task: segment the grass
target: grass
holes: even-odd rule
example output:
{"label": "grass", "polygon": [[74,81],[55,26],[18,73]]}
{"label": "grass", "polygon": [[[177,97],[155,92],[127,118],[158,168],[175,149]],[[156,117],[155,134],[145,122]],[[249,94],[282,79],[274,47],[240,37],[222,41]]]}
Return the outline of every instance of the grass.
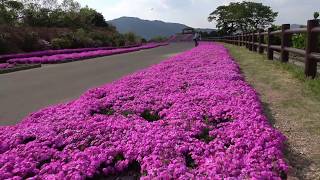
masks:
{"label": "grass", "polygon": [[297,66],[293,64],[287,63],[282,63],[277,61],[273,62],[277,65],[282,69],[287,71],[295,78],[302,82],[305,87],[304,88],[305,91],[310,91],[314,97],[320,100],[320,76],[318,73],[317,76],[315,79],[308,78],[304,75],[304,71],[302,67]]}
{"label": "grass", "polygon": [[320,80],[319,76],[315,79],[310,79],[305,77],[302,68],[291,64],[285,64],[280,62],[268,60],[265,55],[261,55],[257,53],[251,52],[245,48],[228,44],[224,44],[239,65],[248,82],[257,90],[260,96],[265,112],[273,126],[278,129],[288,138],[285,153],[287,159],[290,166],[289,179],[320,179]]}

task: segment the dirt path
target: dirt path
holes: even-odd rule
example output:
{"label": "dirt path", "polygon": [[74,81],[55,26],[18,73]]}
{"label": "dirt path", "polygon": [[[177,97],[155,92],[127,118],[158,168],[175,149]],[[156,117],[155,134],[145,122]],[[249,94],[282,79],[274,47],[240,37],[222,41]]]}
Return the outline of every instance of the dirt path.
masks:
{"label": "dirt path", "polygon": [[49,105],[66,102],[76,98],[90,88],[111,82],[123,76],[157,63],[173,55],[187,50],[193,47],[193,43],[174,43],[167,46],[125,54],[97,58],[81,61],[62,64],[46,65],[40,68],[5,74],[0,74],[0,125],[8,125],[17,123],[24,117],[30,113],[38,110]]}
{"label": "dirt path", "polygon": [[225,45],[239,64],[241,69],[246,77],[247,81],[253,85],[256,90],[260,93],[262,101],[265,107],[265,111],[274,127],[280,130],[280,131],[288,137],[286,152],[286,156],[291,166],[289,174],[289,179],[320,179],[320,102],[319,98],[314,96],[302,82],[296,78],[290,73],[282,68],[280,68],[278,64],[268,60],[263,56],[256,53],[253,53],[244,48],[243,48],[226,44]]}

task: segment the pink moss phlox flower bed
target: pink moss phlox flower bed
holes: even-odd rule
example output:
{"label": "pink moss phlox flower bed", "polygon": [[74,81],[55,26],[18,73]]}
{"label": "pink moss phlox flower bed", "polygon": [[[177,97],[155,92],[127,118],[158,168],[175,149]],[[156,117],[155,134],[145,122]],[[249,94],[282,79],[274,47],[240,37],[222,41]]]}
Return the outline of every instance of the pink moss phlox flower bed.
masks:
{"label": "pink moss phlox flower bed", "polygon": [[0,66],[0,70],[3,69],[11,68],[15,66],[14,64],[5,63],[1,63]]}
{"label": "pink moss phlox flower bed", "polygon": [[223,46],[211,43],[201,43],[198,47],[168,59],[159,64],[125,77],[117,81],[88,91],[79,98],[71,102],[50,107],[43,109],[28,116],[18,125],[0,128],[0,179],[11,178],[20,179],[24,178],[39,179],[98,179],[102,177],[115,177],[123,175],[134,174],[142,179],[280,179],[286,176],[287,166],[283,156],[282,150],[285,137],[272,127],[263,113],[262,105],[255,90],[246,82],[241,74],[238,66],[233,60]]}
{"label": "pink moss phlox flower bed", "polygon": [[59,54],[47,56],[35,57],[21,58],[17,58],[11,59],[7,61],[8,63],[25,64],[40,64],[38,63],[45,64],[50,64],[66,62],[74,61],[91,58],[105,56],[119,54],[137,51],[147,49],[153,48],[165,45],[167,45],[167,43],[152,43],[144,45],[135,47],[123,48],[104,50],[88,51],[76,53]]}
{"label": "pink moss phlox flower bed", "polygon": [[[97,47],[95,48],[87,48],[69,49],[51,50],[38,51],[27,53],[14,54],[0,55],[0,61],[8,60],[9,59],[20,58],[37,57],[54,55],[59,54],[64,54],[75,53],[91,51],[104,50],[116,49],[116,47]],[[141,44],[136,44],[138,45],[132,45],[120,47],[121,48],[128,48],[141,46]]]}

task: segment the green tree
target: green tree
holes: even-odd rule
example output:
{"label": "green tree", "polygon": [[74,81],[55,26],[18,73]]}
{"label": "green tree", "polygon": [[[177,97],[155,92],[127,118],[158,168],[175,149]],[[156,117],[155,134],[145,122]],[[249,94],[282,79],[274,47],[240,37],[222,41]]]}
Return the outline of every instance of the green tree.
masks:
{"label": "green tree", "polygon": [[99,27],[109,27],[109,25],[106,21],[104,17],[101,13],[97,12],[95,12],[94,17],[92,20],[93,25]]}
{"label": "green tree", "polygon": [[231,34],[237,32],[244,32],[251,31],[263,28],[265,28],[273,23],[278,14],[277,12],[273,12],[272,8],[261,3],[249,2],[243,1],[245,2],[233,2],[228,5],[224,6],[220,6],[214,11],[209,15],[208,20],[210,22],[215,21],[220,34]]}
{"label": "green tree", "polygon": [[86,6],[86,7],[80,9],[79,13],[79,17],[82,25],[87,26],[105,27],[108,27],[108,23],[105,20],[104,16],[100,13],[95,10],[90,8]]}
{"label": "green tree", "polygon": [[23,5],[21,2],[10,0],[1,0],[0,3],[0,24],[12,24],[17,23],[20,17],[20,14],[24,6]]}
{"label": "green tree", "polygon": [[70,12],[78,12],[80,11],[81,7],[80,3],[76,2],[78,1],[70,0],[63,0],[61,5],[61,9],[62,7],[63,11]]}
{"label": "green tree", "polygon": [[168,38],[164,36],[157,36],[153,37],[148,41],[153,42],[163,42],[167,40]]}
{"label": "green tree", "polygon": [[129,33],[125,33],[124,36],[125,39],[128,44],[129,45],[136,44],[139,38],[132,32],[127,32]]}
{"label": "green tree", "polygon": [[314,19],[318,19],[319,15],[319,12],[314,12]]}

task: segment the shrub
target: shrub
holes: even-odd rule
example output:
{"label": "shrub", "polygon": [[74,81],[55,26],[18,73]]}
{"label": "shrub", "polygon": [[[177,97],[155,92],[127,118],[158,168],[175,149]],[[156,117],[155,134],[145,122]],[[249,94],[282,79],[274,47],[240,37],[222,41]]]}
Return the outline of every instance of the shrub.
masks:
{"label": "shrub", "polygon": [[292,44],[294,48],[303,49],[305,49],[306,41],[306,35],[304,34],[296,34],[292,36]]}
{"label": "shrub", "polygon": [[48,50],[52,48],[52,47],[51,43],[43,39],[40,39],[38,42],[39,46],[41,50]]}
{"label": "shrub", "polygon": [[88,47],[94,47],[95,43],[94,40],[89,37],[87,32],[83,29],[82,28],[78,29],[74,34],[73,32],[72,40],[73,40],[72,44],[73,48]]}
{"label": "shrub", "polygon": [[147,40],[144,38],[142,38],[141,41],[141,43],[147,43]]}
{"label": "shrub", "polygon": [[[273,39],[271,43],[273,45],[280,45],[281,43],[281,39],[280,35],[275,35],[274,34]],[[273,31],[276,31],[281,29],[281,26],[273,25],[272,24]],[[268,36],[264,36],[264,42],[268,42]]]}
{"label": "shrub", "polygon": [[121,46],[125,46],[125,41],[126,43],[124,36],[120,34],[118,35],[112,36],[112,46],[118,46],[116,47]]}
{"label": "shrub", "polygon": [[9,51],[8,36],[8,35],[4,33],[5,34],[0,34],[0,54]]}
{"label": "shrub", "polygon": [[27,52],[38,50],[39,50],[40,46],[39,43],[39,39],[40,41],[38,34],[35,32],[29,32],[31,33],[27,33],[24,35],[21,47],[21,49]]}
{"label": "shrub", "polygon": [[319,15],[319,12],[314,12],[314,19],[318,19]]}
{"label": "shrub", "polygon": [[97,43],[101,44],[101,46],[111,46],[112,44],[112,37],[111,39],[110,35],[102,34],[104,33],[95,32],[91,32],[87,35]]}
{"label": "shrub", "polygon": [[139,39],[134,33],[130,32],[125,34],[124,33],[124,37],[126,42],[125,44],[130,45],[137,44],[139,40]]}
{"label": "shrub", "polygon": [[56,49],[60,49],[71,48],[72,44],[72,43],[69,39],[65,38],[54,38],[56,39],[52,39],[51,42],[53,48]]}
{"label": "shrub", "polygon": [[[306,34],[296,34],[292,36],[292,46],[295,48],[301,49],[305,49],[306,47]],[[318,37],[318,50],[316,51],[320,52],[320,34]]]}
{"label": "shrub", "polygon": [[161,36],[156,36],[152,38],[149,40],[152,42],[163,42],[167,40],[167,37]]}

